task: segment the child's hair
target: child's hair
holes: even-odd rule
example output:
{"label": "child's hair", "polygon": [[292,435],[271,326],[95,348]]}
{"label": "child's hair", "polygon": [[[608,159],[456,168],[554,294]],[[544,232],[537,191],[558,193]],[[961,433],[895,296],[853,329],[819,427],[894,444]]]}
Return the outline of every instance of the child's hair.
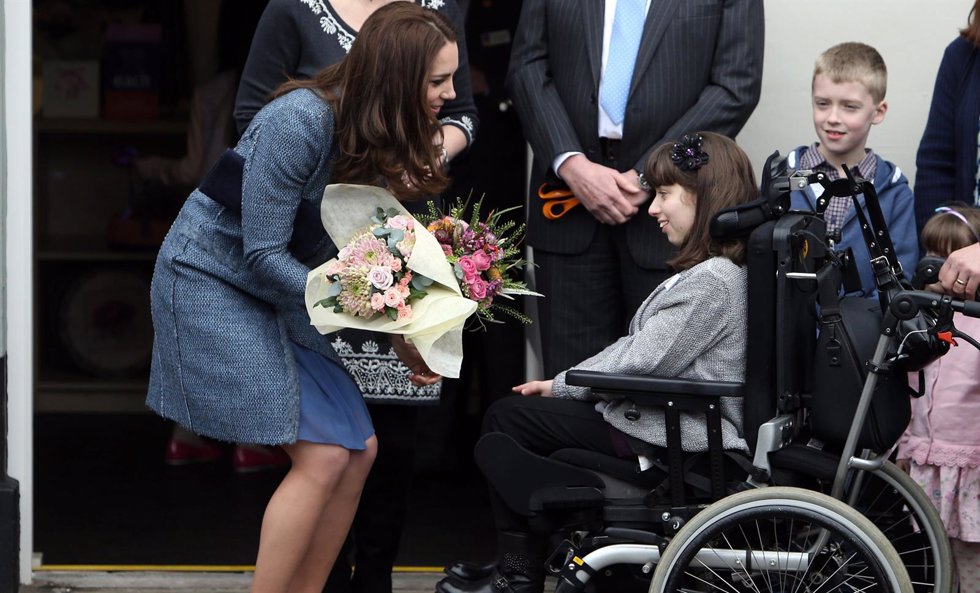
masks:
{"label": "child's hair", "polygon": [[686,170],[677,165],[671,157],[675,142],[668,142],[655,149],[648,159],[645,167],[644,176],[653,187],[677,184],[695,196],[695,219],[692,227],[675,257],[667,262],[674,270],[685,270],[714,256],[724,256],[740,266],[745,262],[745,242],[743,238],[720,241],[711,237],[709,231],[710,220],[719,210],[750,201],[758,197],[758,187],[750,160],[743,150],[730,138],[711,132],[698,132],[703,140],[701,148],[708,157],[707,162],[696,169]]}
{"label": "child's hair", "polygon": [[926,252],[945,257],[954,251],[980,241],[980,209],[961,203],[952,203],[935,209],[935,213],[927,222],[923,228],[921,236],[921,245]]}
{"label": "child's hair", "polygon": [[883,58],[876,49],[866,44],[858,42],[844,42],[827,49],[817,59],[815,63],[813,77],[822,74],[826,76],[834,83],[859,82],[866,87],[875,103],[879,103],[885,98],[887,83],[887,69]]}

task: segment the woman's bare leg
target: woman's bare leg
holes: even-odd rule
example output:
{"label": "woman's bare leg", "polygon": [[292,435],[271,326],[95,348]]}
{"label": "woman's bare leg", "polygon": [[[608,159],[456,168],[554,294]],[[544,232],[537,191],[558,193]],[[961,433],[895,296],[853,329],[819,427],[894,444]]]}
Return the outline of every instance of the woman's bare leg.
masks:
{"label": "woman's bare leg", "polygon": [[350,460],[341,479],[323,510],[311,542],[306,554],[297,570],[288,590],[291,593],[320,593],[326,581],[353,521],[363,487],[377,452],[377,439],[373,436],[365,442],[367,448],[363,451],[350,451]]}
{"label": "woman's bare leg", "polygon": [[286,593],[312,541],[324,509],[340,483],[350,461],[350,451],[340,446],[299,441],[294,444],[284,446],[292,461],[292,466],[268,503],[263,519],[258,553],[252,587],[252,593]]}

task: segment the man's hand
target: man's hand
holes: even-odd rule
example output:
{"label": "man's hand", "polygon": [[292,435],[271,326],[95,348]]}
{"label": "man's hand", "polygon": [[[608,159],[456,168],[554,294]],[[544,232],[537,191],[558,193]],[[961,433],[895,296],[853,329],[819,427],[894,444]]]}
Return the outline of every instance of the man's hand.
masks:
{"label": "man's hand", "polygon": [[977,300],[977,291],[980,286],[980,243],[975,243],[951,253],[940,270],[939,279],[946,293],[965,300]]}
{"label": "man's hand", "polygon": [[545,381],[532,381],[513,387],[512,391],[524,396],[533,396],[552,397],[553,395],[552,388],[553,380],[549,380]]}
{"label": "man's hand", "polygon": [[627,171],[618,173],[618,178],[617,183],[626,199],[634,206],[638,208],[650,199],[650,192],[641,187],[639,181],[639,175],[634,169],[628,169]]}
{"label": "man's hand", "polygon": [[[623,188],[631,185],[618,171],[590,161],[584,155],[576,154],[565,160],[560,167],[559,175],[586,209],[601,223],[613,225],[622,224],[638,212],[638,208],[626,195]],[[632,186],[638,190],[639,186],[633,181]]]}
{"label": "man's hand", "polygon": [[412,384],[420,387],[433,384],[441,380],[441,376],[431,371],[422,358],[415,346],[406,341],[404,337],[400,335],[391,335],[391,342],[396,354],[403,364],[409,368],[410,372],[409,379]]}

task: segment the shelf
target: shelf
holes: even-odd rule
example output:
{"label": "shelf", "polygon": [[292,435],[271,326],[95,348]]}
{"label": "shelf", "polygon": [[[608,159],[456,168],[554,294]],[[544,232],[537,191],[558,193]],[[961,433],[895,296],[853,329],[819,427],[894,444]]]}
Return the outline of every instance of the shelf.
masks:
{"label": "shelf", "polygon": [[129,134],[182,135],[186,133],[188,125],[186,120],[127,121],[121,120],[83,119],[54,119],[36,118],[34,122],[34,132],[48,134]]}
{"label": "shelf", "polygon": [[35,412],[144,412],[148,410],[144,403],[148,386],[148,378],[105,379],[66,371],[45,371],[36,381]]}
{"label": "shelf", "polygon": [[37,244],[34,255],[38,261],[57,262],[61,261],[84,262],[151,262],[155,261],[158,249],[146,250],[133,250],[113,249],[103,240],[88,237],[73,239],[68,238],[44,239]]}

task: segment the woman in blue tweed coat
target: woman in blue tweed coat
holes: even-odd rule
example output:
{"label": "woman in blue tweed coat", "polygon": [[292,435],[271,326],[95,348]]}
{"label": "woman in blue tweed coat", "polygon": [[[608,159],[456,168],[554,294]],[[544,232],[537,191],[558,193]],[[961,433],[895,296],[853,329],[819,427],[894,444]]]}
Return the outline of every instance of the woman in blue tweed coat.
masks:
{"label": "woman in blue tweed coat", "polygon": [[[333,182],[383,184],[402,200],[438,194],[448,183],[441,166],[442,148],[432,142],[440,127],[435,117],[443,103],[455,95],[451,79],[459,61],[454,29],[442,15],[407,2],[395,2],[376,11],[365,23],[347,58],[309,80],[287,82],[247,128],[229,161],[241,164],[240,202],[226,198],[228,168],[216,168],[184,204],[157,257],[151,293],[155,335],[148,404],[156,412],[199,434],[220,440],[283,445],[293,464],[269,503],[264,516],[252,592],[320,592],[348,529],[378,445],[359,391],[339,363],[328,341],[310,325],[303,298],[308,270],[337,251],[319,224],[319,203],[326,184]],[[424,366],[417,352],[400,340],[397,349],[419,385],[438,380]]]}

